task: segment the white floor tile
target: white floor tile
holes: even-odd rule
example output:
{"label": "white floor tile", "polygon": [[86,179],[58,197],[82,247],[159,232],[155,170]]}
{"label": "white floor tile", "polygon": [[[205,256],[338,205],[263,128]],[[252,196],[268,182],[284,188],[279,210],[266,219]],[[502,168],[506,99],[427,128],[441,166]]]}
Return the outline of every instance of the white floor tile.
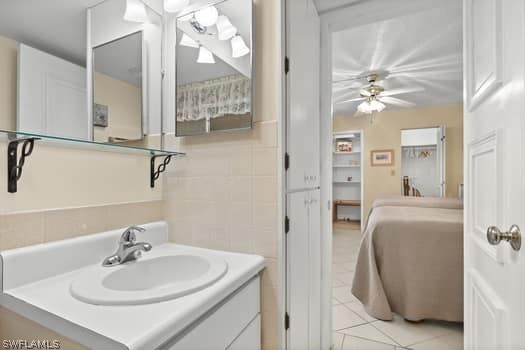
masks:
{"label": "white floor tile", "polygon": [[407,346],[411,344],[422,342],[440,336],[451,333],[453,325],[446,323],[434,322],[430,321],[416,322],[408,322],[398,315],[394,315],[394,321],[379,321],[373,322],[373,325],[381,331],[393,339],[399,344],[403,346]]}
{"label": "white floor tile", "polygon": [[345,284],[336,278],[332,278],[332,286],[334,287],[338,287],[345,286]]}
{"label": "white floor tile", "polygon": [[344,287],[339,287],[333,288],[333,297],[337,299],[339,302],[344,303],[354,302],[358,300],[358,299],[353,296],[351,292],[351,288],[347,286],[342,286]]}
{"label": "white floor tile", "polygon": [[463,350],[463,332],[459,331],[454,332],[454,333],[439,337],[423,342],[411,345],[410,344],[410,348],[414,350],[444,350],[442,349],[451,350]]}
{"label": "white floor tile", "polygon": [[395,346],[390,345],[373,341],[355,337],[349,336],[345,336],[342,350],[395,350]]}
{"label": "white floor tile", "polygon": [[336,278],[342,282],[347,285],[352,285],[354,273],[352,272],[347,272],[343,273],[337,273],[335,274],[335,278]]}
{"label": "white floor tile", "polygon": [[369,322],[372,322],[377,320],[377,319],[369,315],[366,311],[361,303],[362,302],[355,302],[351,303],[347,303],[344,305],[356,313],[362,318]]}
{"label": "white floor tile", "polygon": [[333,350],[342,350],[343,342],[344,338],[344,334],[336,332],[333,332],[332,340],[333,346]]}
{"label": "white floor tile", "polygon": [[366,323],[366,321],[361,318],[356,314],[347,308],[343,305],[337,305],[332,307],[333,313],[333,318],[332,322],[334,330],[338,330],[346,328],[352,327]]}
{"label": "white floor tile", "polygon": [[394,346],[398,346],[400,344],[396,344],[394,340],[393,340],[371,325],[370,324],[362,325],[350,328],[339,330],[338,332],[344,333],[344,334],[356,337],[363,338],[387,344]]}

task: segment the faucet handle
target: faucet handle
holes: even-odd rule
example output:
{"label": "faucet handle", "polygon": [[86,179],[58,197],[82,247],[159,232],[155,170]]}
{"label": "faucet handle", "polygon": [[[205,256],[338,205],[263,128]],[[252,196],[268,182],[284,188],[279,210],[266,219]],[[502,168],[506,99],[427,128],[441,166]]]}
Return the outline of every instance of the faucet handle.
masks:
{"label": "faucet handle", "polygon": [[146,231],[143,227],[132,225],[125,230],[121,236],[120,241],[122,243],[135,243],[136,239],[136,236],[135,231],[141,232],[145,232]]}

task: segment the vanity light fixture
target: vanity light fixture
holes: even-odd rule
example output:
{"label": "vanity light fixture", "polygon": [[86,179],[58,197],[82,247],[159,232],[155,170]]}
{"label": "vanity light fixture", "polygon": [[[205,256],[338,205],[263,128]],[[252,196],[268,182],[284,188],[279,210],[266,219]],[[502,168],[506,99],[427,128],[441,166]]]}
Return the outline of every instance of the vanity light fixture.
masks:
{"label": "vanity light fixture", "polygon": [[164,11],[172,13],[177,12],[181,10],[185,7],[189,5],[190,0],[164,0]]}
{"label": "vanity light fixture", "polygon": [[199,48],[199,44],[193,39],[189,36],[183,32],[182,37],[179,43],[180,46],[184,46],[194,48]]}
{"label": "vanity light fixture", "polygon": [[124,20],[134,22],[143,23],[148,22],[148,17],[145,5],[142,1],[138,0],[126,0],[126,7],[124,15]]}
{"label": "vanity light fixture", "polygon": [[214,64],[215,62],[215,60],[212,53],[206,48],[204,46],[200,46],[199,53],[197,60],[198,63],[210,64]]}
{"label": "vanity light fixture", "polygon": [[250,52],[250,49],[249,49],[241,36],[237,34],[231,39],[232,55],[233,58],[238,58],[244,56]]}
{"label": "vanity light fixture", "polygon": [[224,15],[220,15],[217,20],[216,24],[218,32],[218,39],[221,40],[228,40],[235,36],[237,32],[237,28],[234,26],[232,24],[228,17]]}
{"label": "vanity light fixture", "polygon": [[217,22],[218,18],[218,11],[216,7],[214,6],[209,6],[195,12],[195,19],[203,26],[207,27],[212,26]]}

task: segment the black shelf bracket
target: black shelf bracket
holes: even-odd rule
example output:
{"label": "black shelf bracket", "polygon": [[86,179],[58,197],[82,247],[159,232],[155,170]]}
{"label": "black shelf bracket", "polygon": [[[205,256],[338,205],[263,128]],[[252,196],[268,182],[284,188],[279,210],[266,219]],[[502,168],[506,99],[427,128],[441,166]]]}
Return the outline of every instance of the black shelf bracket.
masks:
{"label": "black shelf bracket", "polygon": [[[165,171],[167,166],[175,155],[176,154],[170,154],[166,155],[152,155],[151,158],[150,163],[151,161],[150,168],[150,187],[153,188],[155,187],[155,181],[159,178],[161,173]],[[156,169],[155,162],[156,158],[162,158],[160,157],[164,157],[163,161],[159,164],[157,168]]]}
{"label": "black shelf bracket", "polygon": [[[32,154],[34,147],[34,141],[40,138],[32,137],[28,138],[15,139],[9,142],[7,152],[7,159],[8,167],[7,165],[8,192],[11,193],[17,193],[17,182],[21,179],[23,167],[25,163],[26,157],[28,157]],[[18,158],[18,144],[22,144],[21,151],[21,155],[19,160]]]}

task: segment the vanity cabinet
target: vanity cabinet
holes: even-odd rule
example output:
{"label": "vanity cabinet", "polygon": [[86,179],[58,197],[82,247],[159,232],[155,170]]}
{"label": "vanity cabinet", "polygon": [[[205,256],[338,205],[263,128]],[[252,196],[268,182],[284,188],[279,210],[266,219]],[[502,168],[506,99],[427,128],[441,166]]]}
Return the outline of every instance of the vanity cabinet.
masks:
{"label": "vanity cabinet", "polygon": [[207,350],[211,349],[240,350],[260,350],[260,278],[256,277],[250,281],[211,310],[170,343],[165,349],[174,350]]}

